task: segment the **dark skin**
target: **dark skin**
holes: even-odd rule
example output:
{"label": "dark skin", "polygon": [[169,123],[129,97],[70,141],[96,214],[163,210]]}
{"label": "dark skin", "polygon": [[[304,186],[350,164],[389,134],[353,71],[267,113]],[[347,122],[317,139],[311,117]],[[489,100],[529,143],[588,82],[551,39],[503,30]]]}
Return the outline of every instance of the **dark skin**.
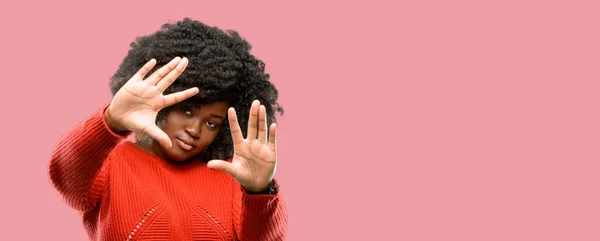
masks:
{"label": "dark skin", "polygon": [[158,125],[167,135],[173,144],[172,148],[167,148],[150,138],[145,138],[136,143],[137,146],[147,152],[167,160],[180,161],[185,161],[201,153],[216,137],[224,123],[229,105],[227,102],[214,102],[201,106],[188,109],[181,109],[175,108],[167,113],[166,116]]}
{"label": "dark skin", "polygon": [[147,74],[154,66],[157,61],[151,60],[140,69],[115,95],[111,103],[104,113],[107,125],[113,132],[120,133],[131,131],[151,138],[148,142],[138,144],[140,148],[152,154],[168,160],[184,161],[198,154],[214,140],[219,130],[212,129],[213,124],[221,123],[227,115],[234,145],[234,154],[231,162],[220,160],[212,160],[207,163],[208,168],[222,171],[230,175],[247,190],[253,192],[261,192],[265,190],[274,177],[277,163],[276,142],[276,127],[274,123],[267,127],[266,109],[257,99],[251,105],[248,123],[248,132],[245,139],[242,134],[235,110],[224,102],[209,103],[203,107],[169,112],[164,122],[157,125],[155,122],[158,112],[162,109],[180,102],[198,93],[198,87],[167,95],[162,95],[166,88],[171,85],[184,70],[188,63],[187,58],[181,58],[177,57],[145,79]]}

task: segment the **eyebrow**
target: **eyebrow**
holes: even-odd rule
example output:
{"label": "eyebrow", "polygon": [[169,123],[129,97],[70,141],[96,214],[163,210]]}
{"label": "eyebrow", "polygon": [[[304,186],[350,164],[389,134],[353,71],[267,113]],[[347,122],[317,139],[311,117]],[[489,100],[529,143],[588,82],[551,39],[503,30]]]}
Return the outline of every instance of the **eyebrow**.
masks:
{"label": "eyebrow", "polygon": [[214,117],[215,117],[222,119],[226,119],[224,117],[217,114],[211,113],[210,115]]}

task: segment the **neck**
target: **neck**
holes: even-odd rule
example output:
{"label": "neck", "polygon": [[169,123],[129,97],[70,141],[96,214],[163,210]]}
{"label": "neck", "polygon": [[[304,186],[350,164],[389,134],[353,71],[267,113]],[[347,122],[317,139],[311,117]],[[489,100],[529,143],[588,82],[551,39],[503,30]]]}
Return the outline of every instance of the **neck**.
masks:
{"label": "neck", "polygon": [[137,147],[148,153],[161,158],[166,159],[166,158],[162,153],[162,149],[161,145],[157,141],[152,138],[148,136],[141,136],[143,137],[139,138],[135,144]]}

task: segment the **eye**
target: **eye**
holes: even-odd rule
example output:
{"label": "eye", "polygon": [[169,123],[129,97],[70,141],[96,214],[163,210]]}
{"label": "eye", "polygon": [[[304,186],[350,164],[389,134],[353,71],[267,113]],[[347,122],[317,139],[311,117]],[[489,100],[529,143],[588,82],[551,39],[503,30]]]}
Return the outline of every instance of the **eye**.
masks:
{"label": "eye", "polygon": [[181,110],[185,115],[192,116],[192,113],[190,109],[186,107],[181,107]]}
{"label": "eye", "polygon": [[212,129],[216,129],[218,127],[218,123],[211,121],[209,121],[206,123],[209,128]]}

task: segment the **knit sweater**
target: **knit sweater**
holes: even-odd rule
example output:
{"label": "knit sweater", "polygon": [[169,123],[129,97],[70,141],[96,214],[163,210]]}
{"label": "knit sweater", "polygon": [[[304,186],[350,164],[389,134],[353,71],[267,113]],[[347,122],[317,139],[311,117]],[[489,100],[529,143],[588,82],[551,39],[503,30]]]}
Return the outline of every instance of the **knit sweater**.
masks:
{"label": "knit sweater", "polygon": [[49,167],[49,173],[52,183],[68,205],[81,212],[84,226],[91,240],[285,240],[287,228],[287,211],[281,194],[249,194],[230,176],[225,173],[207,168],[206,163],[198,160],[191,160],[184,162],[172,162],[150,154],[137,147],[124,136],[114,133],[108,128],[103,115],[106,106],[78,125],[61,138],[52,155]]}

